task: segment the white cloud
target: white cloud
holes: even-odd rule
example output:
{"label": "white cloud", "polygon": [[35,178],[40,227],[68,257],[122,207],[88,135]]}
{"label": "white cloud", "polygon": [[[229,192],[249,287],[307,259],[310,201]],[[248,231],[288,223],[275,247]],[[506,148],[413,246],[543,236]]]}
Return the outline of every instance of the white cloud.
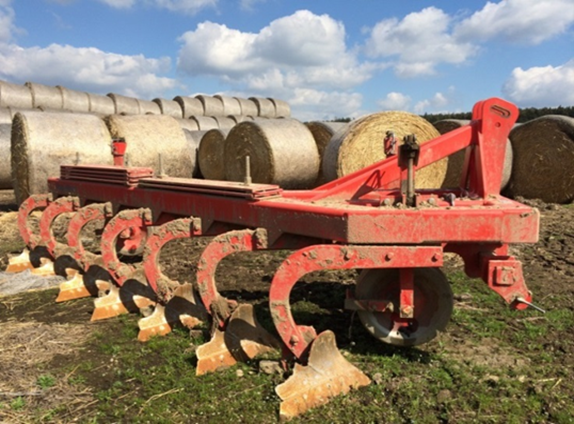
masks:
{"label": "white cloud", "polygon": [[400,21],[395,18],[388,19],[378,22],[370,31],[370,35],[365,44],[365,53],[372,58],[397,58],[394,67],[395,73],[401,77],[414,77],[435,74],[438,63],[462,64],[477,52],[477,47],[469,42],[460,42],[449,32],[452,25],[452,18],[441,10],[434,7],[429,7],[417,12],[410,13]]}
{"label": "white cloud", "polygon": [[136,2],[136,0],[100,0],[100,2],[101,2],[115,8],[129,8],[133,6]]}
{"label": "white cloud", "polygon": [[533,67],[525,70],[519,67],[514,69],[510,77],[504,85],[503,92],[507,98],[522,107],[567,106],[574,105],[574,58],[564,64],[559,66]]}
{"label": "white cloud", "polygon": [[572,0],[503,0],[498,3],[487,2],[483,9],[475,13],[457,25],[454,33],[459,39],[474,40],[504,39],[507,41],[528,44],[538,44],[566,31],[568,27],[574,23],[574,4]]}
{"label": "white cloud", "polygon": [[411,98],[410,96],[401,93],[395,92],[389,92],[385,98],[377,102],[378,106],[383,110],[407,110],[410,108]]}
{"label": "white cloud", "polygon": [[12,0],[0,0],[0,43],[7,43],[12,39],[13,33],[17,31],[17,29],[14,24],[15,16],[14,11],[10,6]]}
{"label": "white cloud", "polygon": [[356,117],[360,114],[359,110],[362,102],[362,95],[358,93],[353,93],[333,91],[329,92],[317,90],[309,88],[302,88],[298,89],[294,89],[291,97],[286,99],[290,103],[292,110],[292,114],[302,121],[315,120],[327,120],[344,117]]}
{"label": "white cloud", "polygon": [[433,112],[434,113],[440,112],[440,111],[445,109],[450,103],[450,101],[445,94],[438,92],[431,98],[423,100],[416,103],[412,111],[417,114],[429,113]]}
{"label": "white cloud", "polygon": [[456,105],[457,101],[456,100],[457,96],[455,87],[451,86],[444,92],[437,92],[430,98],[417,101],[412,107],[412,97],[399,92],[390,92],[382,99],[377,101],[377,105],[383,110],[398,110],[409,111],[417,114],[446,112],[450,110],[457,109]]}
{"label": "white cloud", "polygon": [[[192,15],[207,7],[213,7],[217,5],[218,0],[140,0],[140,3],[148,4],[158,8],[162,8],[174,12],[182,12],[186,14]],[[125,9],[133,7],[138,4],[138,0],[98,0],[101,2],[115,8],[121,9]]]}
{"label": "white cloud", "polygon": [[95,48],[78,48],[67,45],[52,44],[44,48],[37,47],[23,48],[13,45],[0,46],[0,77],[15,82],[33,81],[53,85],[57,84],[92,92],[116,92],[125,95],[151,99],[176,86],[175,80],[160,75],[170,70],[170,58],[150,59],[138,54],[131,56],[104,52]]}

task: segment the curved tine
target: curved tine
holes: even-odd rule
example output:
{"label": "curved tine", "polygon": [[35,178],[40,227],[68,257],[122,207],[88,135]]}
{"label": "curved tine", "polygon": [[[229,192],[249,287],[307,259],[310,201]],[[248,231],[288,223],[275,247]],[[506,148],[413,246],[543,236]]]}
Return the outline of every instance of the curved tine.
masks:
{"label": "curved tine", "polygon": [[58,243],[55,239],[52,230],[52,226],[54,222],[61,214],[75,212],[79,206],[79,201],[78,197],[68,196],[66,197],[62,197],[50,203],[43,211],[40,221],[40,243],[45,246],[52,258],[56,259],[56,250]]}
{"label": "curved tine", "polygon": [[29,223],[29,217],[32,212],[39,209],[45,209],[48,205],[52,198],[52,194],[42,194],[40,195],[33,195],[29,197],[20,205],[18,213],[18,226],[21,237],[27,246],[31,249],[33,249],[39,245],[40,241],[40,234],[34,234]]}

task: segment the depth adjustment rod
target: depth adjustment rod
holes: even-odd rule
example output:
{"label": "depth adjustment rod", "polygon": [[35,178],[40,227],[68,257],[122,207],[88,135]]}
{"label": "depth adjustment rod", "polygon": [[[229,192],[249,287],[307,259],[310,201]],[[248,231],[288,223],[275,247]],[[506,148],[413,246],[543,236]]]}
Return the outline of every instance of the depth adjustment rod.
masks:
{"label": "depth adjustment rod", "polygon": [[[420,147],[416,140],[416,135],[414,134],[404,136],[403,143],[399,148],[399,165],[401,169],[401,184],[403,195],[403,200],[406,206],[412,207],[416,206],[415,191],[415,171],[414,166],[418,165],[418,162],[420,154]],[[404,172],[406,168],[406,197],[404,190]]]}

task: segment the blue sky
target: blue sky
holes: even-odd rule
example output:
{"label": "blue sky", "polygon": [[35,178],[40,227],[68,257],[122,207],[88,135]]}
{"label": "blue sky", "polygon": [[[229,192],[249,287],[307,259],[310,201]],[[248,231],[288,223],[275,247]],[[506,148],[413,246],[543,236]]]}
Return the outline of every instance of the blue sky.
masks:
{"label": "blue sky", "polygon": [[289,101],[295,117],[304,120],[363,115],[374,111],[398,109],[419,113],[469,111],[476,101],[493,96],[503,97],[522,107],[574,106],[574,0],[417,1],[369,0],[342,1],[334,0],[0,0],[0,79],[14,83],[35,82],[104,94],[113,92],[150,100],[157,97],[172,99],[175,95],[216,94],[274,97]]}

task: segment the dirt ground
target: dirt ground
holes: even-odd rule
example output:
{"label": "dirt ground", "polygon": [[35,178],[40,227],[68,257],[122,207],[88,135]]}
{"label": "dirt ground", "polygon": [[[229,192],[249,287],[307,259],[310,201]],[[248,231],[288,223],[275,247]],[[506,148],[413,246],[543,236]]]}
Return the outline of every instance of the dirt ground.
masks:
{"label": "dirt ground", "polygon": [[[64,405],[65,412],[58,411],[59,422],[70,422],[95,405],[94,391],[105,384],[105,379],[90,382],[80,392],[74,384],[74,371],[54,384],[48,396],[40,395],[42,383],[39,379],[44,375],[50,375],[51,368],[60,368],[66,363],[81,365],[80,347],[94,331],[120,331],[118,321],[88,324],[92,306],[90,298],[75,302],[74,308],[52,302],[54,292],[41,293],[32,299],[23,294],[0,298],[0,376],[0,417],[6,422],[28,422],[18,414],[18,408],[1,408],[2,403],[11,405],[21,396],[29,397],[37,409],[56,410]],[[574,206],[524,201],[539,209],[541,214],[540,242],[535,245],[513,246],[511,252],[523,262],[525,278],[537,305],[549,311],[556,309],[574,311]],[[264,304],[269,284],[275,270],[285,257],[285,253],[246,254],[225,259],[218,270],[220,291],[230,298]],[[352,271],[326,274],[316,273],[305,279],[310,285],[296,285],[292,295],[292,303],[301,300],[310,301],[335,310],[325,327],[335,330],[340,345],[348,346],[348,313],[338,309],[346,288],[353,282],[356,274]],[[442,348],[461,361],[472,357],[475,363],[491,366],[515,366],[517,360],[522,361],[519,366],[528,366],[528,359],[517,359],[518,355],[489,345],[487,340],[478,348],[465,342],[466,329],[461,325],[453,325],[441,340]],[[197,260],[206,240],[172,242],[162,255],[163,272],[182,282],[191,280],[195,272]],[[21,246],[15,228],[15,205],[9,191],[0,192],[0,271],[5,269],[8,256],[18,253]],[[542,343],[544,350],[549,352],[560,351],[560,367],[566,370],[574,370],[574,332],[550,325],[544,333],[536,337],[536,343]],[[464,296],[455,296],[460,308],[466,305]],[[461,265],[454,260],[445,267],[452,269],[458,269]],[[310,322],[319,327],[321,323],[309,318]],[[39,421],[51,422],[49,415]],[[543,316],[536,315],[533,319],[544,320]],[[473,304],[473,308],[480,309],[480,305]]]}

